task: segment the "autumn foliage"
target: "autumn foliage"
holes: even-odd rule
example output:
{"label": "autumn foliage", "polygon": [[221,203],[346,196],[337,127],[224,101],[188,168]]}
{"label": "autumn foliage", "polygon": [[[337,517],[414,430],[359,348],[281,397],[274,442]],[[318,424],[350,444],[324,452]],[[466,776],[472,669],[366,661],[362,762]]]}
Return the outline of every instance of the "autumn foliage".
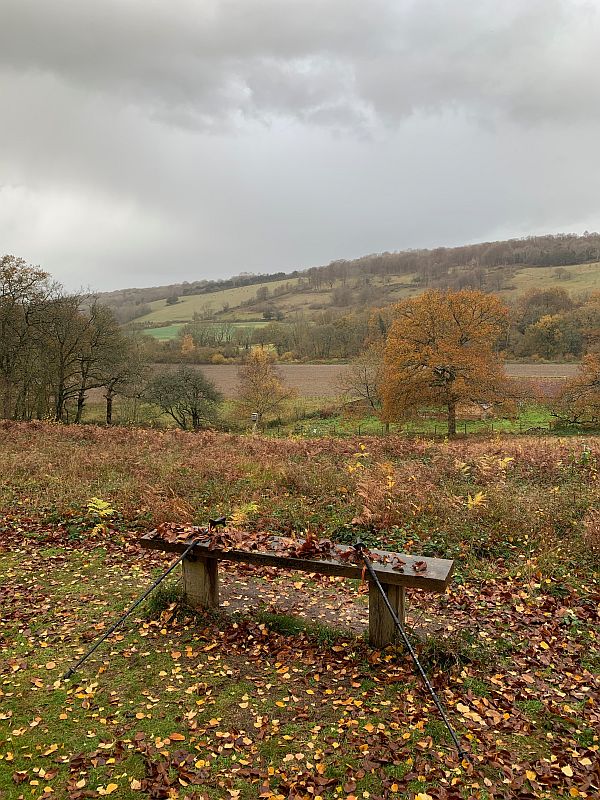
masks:
{"label": "autumn foliage", "polygon": [[430,291],[399,304],[387,338],[382,389],[384,416],[388,421],[402,420],[414,414],[419,408],[430,407],[444,408],[447,412],[449,435],[455,435],[457,406],[462,403],[499,403],[506,399],[506,385],[502,360],[497,349],[498,342],[507,323],[508,309],[497,297],[477,291],[464,290],[457,292]]}
{"label": "autumn foliage", "polygon": [[241,414],[249,418],[253,414],[257,414],[257,422],[261,423],[271,416],[275,416],[281,409],[286,400],[291,399],[295,394],[294,390],[286,386],[279,370],[274,365],[274,357],[267,349],[260,347],[254,347],[245,363],[238,369],[238,404]]}
{"label": "autumn foliage", "polygon": [[600,420],[600,354],[594,353],[584,358],[579,371],[575,378],[568,382],[561,393],[555,405],[555,411],[557,415],[574,424],[597,424]]}

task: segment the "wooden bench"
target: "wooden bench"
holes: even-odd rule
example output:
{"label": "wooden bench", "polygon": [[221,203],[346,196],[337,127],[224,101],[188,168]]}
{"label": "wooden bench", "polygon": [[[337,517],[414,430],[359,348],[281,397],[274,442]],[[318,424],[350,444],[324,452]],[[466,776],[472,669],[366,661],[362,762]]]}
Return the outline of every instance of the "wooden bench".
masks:
{"label": "wooden bench", "polygon": [[[274,552],[232,549],[220,550],[199,542],[190,555],[182,561],[183,588],[186,601],[191,607],[214,609],[219,608],[219,587],[218,564],[220,560],[283,568],[305,572],[362,579],[363,575],[363,566],[353,563],[324,558],[294,558]],[[387,596],[402,622],[405,616],[405,589],[418,589],[442,593],[447,588],[453,571],[454,561],[450,560],[370,550],[374,557],[373,566]],[[375,584],[369,580],[369,642],[376,647],[384,647],[393,641],[397,633],[394,622]],[[182,554],[193,540],[169,542],[149,534],[141,538],[141,547],[174,553]],[[426,570],[417,572],[412,567],[417,561],[426,563]],[[398,559],[404,562],[403,572],[393,568],[392,563]],[[338,550],[344,552],[354,549],[339,545]]]}

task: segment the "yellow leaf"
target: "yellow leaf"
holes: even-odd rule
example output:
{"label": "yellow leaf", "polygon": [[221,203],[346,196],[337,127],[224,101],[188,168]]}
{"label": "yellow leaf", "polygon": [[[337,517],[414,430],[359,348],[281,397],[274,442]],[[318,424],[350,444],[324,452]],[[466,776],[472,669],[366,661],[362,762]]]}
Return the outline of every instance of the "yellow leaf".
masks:
{"label": "yellow leaf", "polygon": [[530,780],[535,780],[536,778],[536,773],[530,770],[527,770],[526,773],[526,777]]}
{"label": "yellow leaf", "polygon": [[546,641],[542,641],[540,644],[540,647],[545,650],[549,650],[550,648]]}
{"label": "yellow leaf", "polygon": [[481,491],[472,496],[468,493],[467,506],[470,509],[480,506],[487,506],[487,499],[485,494]]}
{"label": "yellow leaf", "polygon": [[415,800],[433,800],[432,796],[426,793],[418,793],[415,798]]}
{"label": "yellow leaf", "polygon": [[106,788],[105,792],[107,795],[112,793],[116,791],[118,789],[118,785],[114,783],[110,783]]}
{"label": "yellow leaf", "polygon": [[171,733],[168,738],[173,741],[183,741],[185,740],[185,736],[179,733]]}
{"label": "yellow leaf", "polygon": [[130,788],[135,791],[140,790],[142,785],[140,780],[133,778],[130,783]]}
{"label": "yellow leaf", "polygon": [[561,767],[561,772],[568,777],[572,777],[573,776],[573,772],[572,768],[568,765]]}

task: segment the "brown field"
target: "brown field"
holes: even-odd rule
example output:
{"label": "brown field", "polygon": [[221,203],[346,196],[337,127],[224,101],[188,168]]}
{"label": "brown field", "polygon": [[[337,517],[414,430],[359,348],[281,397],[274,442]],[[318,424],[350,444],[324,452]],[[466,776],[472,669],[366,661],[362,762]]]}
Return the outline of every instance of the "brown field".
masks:
{"label": "brown field", "polygon": [[[288,364],[277,366],[286,383],[297,390],[299,396],[305,398],[336,398],[341,394],[340,385],[341,379],[348,368],[347,364]],[[531,383],[531,392],[549,397],[555,396],[565,380],[575,375],[578,364],[538,364],[507,364],[506,371],[511,378],[515,378],[524,384]],[[198,368],[213,382],[226,399],[236,398],[237,375],[238,365],[199,365]],[[88,401],[92,403],[104,403],[104,389],[93,389],[88,392]],[[163,371],[176,370],[178,365],[168,364],[156,364],[155,369]]]}
{"label": "brown field", "polygon": [[[348,368],[346,364],[317,364],[295,365],[278,366],[286,382],[297,390],[301,397],[334,397],[340,394],[339,384],[342,377]],[[507,364],[507,374],[511,377],[537,379],[557,379],[562,380],[573,376],[577,369],[577,364]],[[237,365],[204,365],[199,367],[209,379],[215,383],[220,391],[228,398],[234,397],[237,380]]]}

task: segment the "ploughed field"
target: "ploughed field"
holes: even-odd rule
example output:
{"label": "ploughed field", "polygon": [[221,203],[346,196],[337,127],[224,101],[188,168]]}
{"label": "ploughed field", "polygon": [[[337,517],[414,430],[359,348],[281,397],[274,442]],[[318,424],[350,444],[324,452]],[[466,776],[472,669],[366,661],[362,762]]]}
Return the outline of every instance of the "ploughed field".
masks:
{"label": "ploughed field", "polygon": [[[342,364],[284,364],[277,366],[287,384],[296,389],[301,397],[336,397],[341,393],[340,385],[349,366]],[[573,377],[577,370],[577,364],[507,364],[506,369],[508,375],[513,378],[547,381],[561,385],[565,379]],[[198,367],[217,387],[228,398],[235,397],[237,382],[237,365],[202,365]],[[176,369],[171,365],[160,365],[160,369]]]}
{"label": "ploughed field", "polygon": [[[237,798],[434,798],[597,797],[600,791],[599,498],[600,438],[510,437],[444,443],[395,437],[302,440],[42,424],[4,423],[0,427],[0,797]],[[456,559],[456,573],[446,596],[409,591],[408,621],[419,654],[474,764],[460,763],[435,708],[400,647],[375,652],[365,643],[366,586],[358,581],[237,564],[223,570],[222,614],[195,615],[180,606],[177,580],[144,606],[67,682],[60,676],[171,561],[166,554],[140,549],[138,537],[162,523],[201,524],[223,513],[237,529],[306,539],[306,533],[346,545],[360,535],[372,548]]]}

